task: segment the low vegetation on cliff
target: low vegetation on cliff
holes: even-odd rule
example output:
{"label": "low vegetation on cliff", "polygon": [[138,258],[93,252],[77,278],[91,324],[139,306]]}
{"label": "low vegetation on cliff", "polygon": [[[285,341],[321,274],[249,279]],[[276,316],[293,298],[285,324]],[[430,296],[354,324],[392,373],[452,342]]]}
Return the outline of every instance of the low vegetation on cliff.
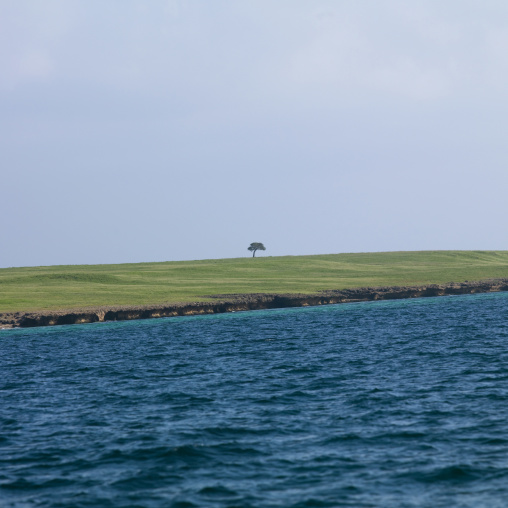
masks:
{"label": "low vegetation on cliff", "polygon": [[80,265],[0,269],[0,313],[129,305],[152,305],[180,302],[184,303],[210,301],[210,296],[219,295],[263,293],[292,294],[296,293],[311,294],[319,291],[366,287],[420,285],[481,280],[508,277],[508,251],[423,251],[419,252],[364,253],[304,256],[262,257],[253,264],[249,258],[112,265]]}

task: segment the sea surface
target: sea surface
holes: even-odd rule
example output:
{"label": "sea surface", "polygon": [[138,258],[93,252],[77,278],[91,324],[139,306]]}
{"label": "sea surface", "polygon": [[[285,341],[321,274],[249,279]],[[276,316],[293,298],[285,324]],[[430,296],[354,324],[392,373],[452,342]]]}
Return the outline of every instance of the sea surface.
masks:
{"label": "sea surface", "polygon": [[357,507],[508,507],[508,292],[238,313],[208,316],[0,331],[0,507]]}

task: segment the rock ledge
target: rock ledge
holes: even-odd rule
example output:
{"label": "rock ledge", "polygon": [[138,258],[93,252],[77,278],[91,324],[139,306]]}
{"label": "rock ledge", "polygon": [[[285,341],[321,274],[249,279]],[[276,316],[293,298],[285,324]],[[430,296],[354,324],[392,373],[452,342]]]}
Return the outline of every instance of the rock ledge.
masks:
{"label": "rock ledge", "polygon": [[91,323],[96,322],[183,316],[278,308],[296,307],[380,300],[400,299],[493,292],[508,291],[508,279],[493,279],[482,281],[412,286],[374,287],[323,291],[312,294],[231,294],[207,296],[212,301],[189,303],[179,303],[143,306],[121,306],[39,312],[0,313],[0,328],[29,327]]}

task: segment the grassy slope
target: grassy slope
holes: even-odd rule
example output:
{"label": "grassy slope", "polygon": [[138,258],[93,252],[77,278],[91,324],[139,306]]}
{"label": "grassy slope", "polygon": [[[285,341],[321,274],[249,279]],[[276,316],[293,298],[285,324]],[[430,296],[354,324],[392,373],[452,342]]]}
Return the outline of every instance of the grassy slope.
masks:
{"label": "grassy slope", "polygon": [[247,258],[177,262],[106,265],[81,265],[0,269],[0,312],[29,311],[48,309],[70,309],[94,306],[139,305],[205,300],[207,295],[237,293],[312,293],[320,290],[375,286],[412,285],[504,277],[508,277],[508,251],[423,251],[419,252],[400,252]]}

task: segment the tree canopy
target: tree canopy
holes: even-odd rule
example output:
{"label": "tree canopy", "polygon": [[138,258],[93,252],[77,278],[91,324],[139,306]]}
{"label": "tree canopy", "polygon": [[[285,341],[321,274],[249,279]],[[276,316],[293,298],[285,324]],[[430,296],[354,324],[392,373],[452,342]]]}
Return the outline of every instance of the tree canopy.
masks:
{"label": "tree canopy", "polygon": [[265,245],[264,247],[263,243],[258,242],[254,242],[249,245],[248,250],[252,252],[254,257],[257,250],[262,250],[262,251],[266,250]]}

